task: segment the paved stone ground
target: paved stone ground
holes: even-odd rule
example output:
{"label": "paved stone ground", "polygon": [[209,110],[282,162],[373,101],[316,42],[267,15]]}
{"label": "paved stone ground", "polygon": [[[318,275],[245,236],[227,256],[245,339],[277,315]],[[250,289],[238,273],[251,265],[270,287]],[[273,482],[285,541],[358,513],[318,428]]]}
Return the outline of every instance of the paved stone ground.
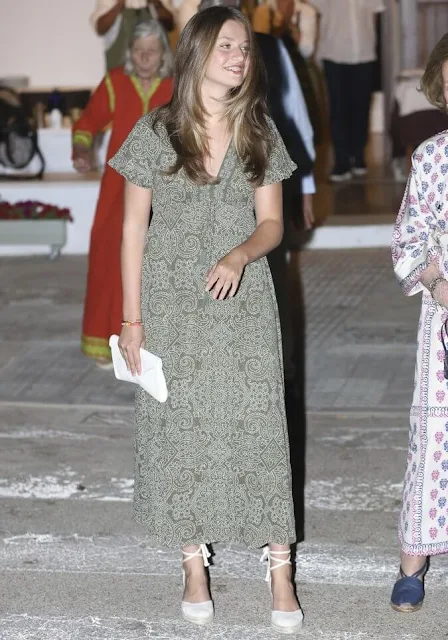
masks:
{"label": "paved stone ground", "polygon": [[[214,640],[273,640],[279,637],[269,629],[270,599],[257,553],[232,545],[217,544],[211,574],[217,613],[215,624],[204,632],[183,622],[178,615],[182,588],[178,552],[148,546],[144,530],[132,521],[132,389],[115,382],[111,373],[100,371],[79,354],[78,340],[85,272],[84,258],[65,258],[53,263],[37,258],[0,260],[0,329],[0,640]],[[391,611],[388,601],[397,566],[396,526],[407,436],[407,410],[411,395],[419,299],[405,299],[392,277],[388,250],[304,252],[300,258],[307,317],[307,391],[308,413],[306,511],[306,541],[298,549],[297,584],[307,623],[300,637],[329,640],[407,640],[448,638],[448,624],[440,618],[440,599],[446,597],[448,559],[435,558],[428,579],[425,606],[418,614],[400,615]]]}

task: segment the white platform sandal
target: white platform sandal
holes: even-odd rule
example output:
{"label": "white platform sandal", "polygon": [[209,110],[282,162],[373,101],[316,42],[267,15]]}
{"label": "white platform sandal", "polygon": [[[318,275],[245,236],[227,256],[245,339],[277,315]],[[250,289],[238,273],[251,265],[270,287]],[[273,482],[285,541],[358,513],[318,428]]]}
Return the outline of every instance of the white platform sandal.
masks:
{"label": "white platform sandal", "polygon": [[[294,634],[301,630],[303,625],[303,613],[299,606],[298,610],[290,612],[273,610],[271,618],[272,626],[277,632],[284,634]],[[272,595],[271,576],[271,572],[286,565],[291,565],[291,554],[290,550],[286,551],[271,551],[268,545],[263,550],[263,554],[259,562],[269,561],[265,581],[269,583],[269,587]],[[286,556],[286,559],[277,557],[275,555]]]}
{"label": "white platform sandal", "polygon": [[[183,600],[181,606],[182,615],[184,619],[194,624],[201,625],[205,625],[211,623],[214,617],[214,609],[212,600],[198,603],[190,603]],[[208,567],[209,563],[208,559],[211,555],[206,545],[202,543],[195,552],[186,552],[182,550],[183,557],[183,564],[194,558],[202,555],[204,564],[204,567]],[[183,568],[183,583],[185,586],[185,572]]]}

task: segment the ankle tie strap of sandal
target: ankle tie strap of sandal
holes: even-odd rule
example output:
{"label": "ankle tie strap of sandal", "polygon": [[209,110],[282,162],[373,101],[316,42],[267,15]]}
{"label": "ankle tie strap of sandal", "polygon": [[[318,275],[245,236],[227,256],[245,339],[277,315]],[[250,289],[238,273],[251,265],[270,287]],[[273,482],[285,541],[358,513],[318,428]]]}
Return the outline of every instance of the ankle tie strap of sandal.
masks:
{"label": "ankle tie strap of sandal", "polygon": [[426,572],[428,565],[428,561],[426,558],[425,562],[421,568],[417,570],[414,574],[410,575],[405,574],[401,566],[400,567],[399,571],[401,576],[401,578],[418,578],[423,574]]}
{"label": "ankle tie strap of sandal", "polygon": [[206,544],[200,544],[197,550],[193,552],[186,552],[182,550],[182,553],[184,557],[182,562],[185,563],[194,558],[202,555],[204,567],[210,566],[208,559],[211,555]]}
{"label": "ankle tie strap of sandal", "polygon": [[[269,546],[263,547],[263,553],[260,559],[260,562],[268,561],[267,573],[264,581],[269,582],[270,578],[270,573],[276,569],[287,565],[291,565],[291,550],[283,551],[271,551]],[[285,555],[289,556],[286,559],[275,557],[274,553],[275,554],[281,555]],[[277,564],[272,564],[275,562]]]}

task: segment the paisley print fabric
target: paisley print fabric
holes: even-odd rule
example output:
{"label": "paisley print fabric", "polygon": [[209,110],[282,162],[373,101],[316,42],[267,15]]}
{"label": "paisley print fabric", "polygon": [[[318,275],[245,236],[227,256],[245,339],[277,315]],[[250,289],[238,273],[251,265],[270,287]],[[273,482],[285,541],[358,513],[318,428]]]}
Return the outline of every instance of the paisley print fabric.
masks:
{"label": "paisley print fabric", "polygon": [[448,383],[444,376],[444,353],[441,337],[441,327],[448,317],[448,312],[434,301],[419,280],[422,272],[433,262],[437,263],[442,274],[448,279],[448,132],[442,132],[420,145],[413,155],[411,172],[394,231],[392,250],[395,273],[405,294],[411,295],[423,292],[418,332],[414,390],[411,410],[407,461],[399,526],[399,536],[403,550],[408,554],[425,556],[448,552]]}
{"label": "paisley print fabric", "polygon": [[[248,238],[256,226],[253,208],[254,190],[246,178],[232,143],[224,158],[216,185],[196,186],[181,171],[172,177],[163,173],[176,159],[164,126],[152,130],[153,114],[142,118],[109,164],[136,185],[153,189],[153,213],[145,247],[142,272],[142,310],[147,348],[162,358],[170,397],[161,405],[140,389],[136,395],[134,508],[136,519],[148,527],[150,540],[169,547],[218,541],[239,542],[255,548],[269,542],[291,544],[295,539],[287,431],[285,415],[280,329],[272,279],[265,257],[247,266],[235,298],[216,302],[205,289],[206,275],[215,262]],[[274,125],[270,122],[275,143],[264,184],[276,183],[290,176],[295,168]]]}

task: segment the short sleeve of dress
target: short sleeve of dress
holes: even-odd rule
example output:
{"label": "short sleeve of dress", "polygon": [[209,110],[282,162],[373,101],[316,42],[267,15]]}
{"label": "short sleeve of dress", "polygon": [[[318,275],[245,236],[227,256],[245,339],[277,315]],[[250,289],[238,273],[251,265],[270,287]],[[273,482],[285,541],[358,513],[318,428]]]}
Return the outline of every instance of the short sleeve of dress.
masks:
{"label": "short sleeve of dress", "polygon": [[262,186],[266,186],[272,184],[280,182],[290,177],[297,168],[297,166],[291,159],[287,151],[284,143],[273,121],[270,118],[269,122],[273,143],[268,164]]}
{"label": "short sleeve of dress", "polygon": [[426,141],[419,146],[412,156],[412,166],[405,192],[393,232],[392,253],[395,274],[405,295],[413,295],[424,290],[420,277],[423,271],[434,261],[443,272],[443,245],[440,240],[445,228],[445,221],[442,215],[444,179],[437,165],[437,148],[445,144],[445,135],[440,135]]}
{"label": "short sleeve of dress", "polygon": [[160,150],[160,140],[158,136],[154,131],[152,127],[152,120],[147,116],[143,116],[136,124],[120,148],[113,157],[109,160],[108,164],[120,174],[126,178],[129,182],[148,189],[153,187],[153,179],[155,168],[155,162]]}

